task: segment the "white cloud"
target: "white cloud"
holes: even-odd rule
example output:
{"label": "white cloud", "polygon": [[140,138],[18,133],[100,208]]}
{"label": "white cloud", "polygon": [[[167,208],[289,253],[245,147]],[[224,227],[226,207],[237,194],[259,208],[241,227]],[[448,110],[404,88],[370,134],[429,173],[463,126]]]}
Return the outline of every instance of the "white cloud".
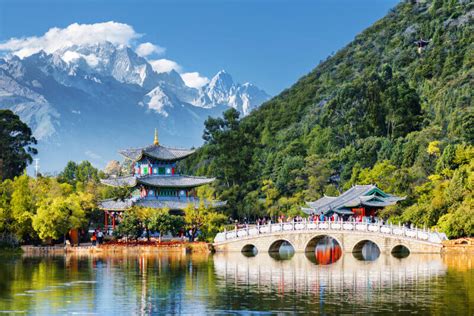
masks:
{"label": "white cloud", "polygon": [[148,42],[140,44],[136,49],[136,52],[139,56],[144,57],[148,56],[154,53],[158,54],[162,54],[165,52],[165,48],[153,44],[149,42]]}
{"label": "white cloud", "polygon": [[200,88],[209,82],[209,78],[202,76],[197,72],[187,72],[189,73],[185,73],[181,74],[181,76],[186,85],[193,88]]}
{"label": "white cloud", "polygon": [[63,29],[55,27],[50,29],[43,35],[38,37],[36,36],[21,38],[12,38],[0,44],[0,50],[10,52],[22,58],[33,54],[43,50],[48,53],[53,52],[61,48],[75,45],[94,44],[106,41],[116,45],[129,45],[131,41],[142,36],[136,32],[131,25],[110,21],[108,22],[89,24],[82,24],[74,23]]}
{"label": "white cloud", "polygon": [[170,70],[176,70],[174,71],[180,72],[182,71],[182,67],[177,63],[174,61],[166,59],[160,59],[158,60],[150,60],[148,61],[152,66],[155,71],[159,73],[168,72],[172,71]]}
{"label": "white cloud", "polygon": [[69,63],[75,60],[82,58],[90,65],[88,66],[94,67],[98,65],[99,61],[99,60],[96,55],[93,54],[85,55],[72,51],[66,51],[61,57],[65,62]]}
{"label": "white cloud", "polygon": [[[12,38],[6,41],[0,43],[0,51],[8,52],[23,58],[36,53],[42,50],[48,53],[52,53],[60,49],[76,45],[88,45],[100,43],[107,41],[117,46],[123,45],[130,46],[137,39],[141,37],[130,25],[112,21],[99,23],[89,24],[82,24],[74,23],[64,28],[53,27],[41,36],[35,36],[19,38]],[[160,73],[174,70],[181,74],[181,76],[186,85],[190,87],[199,88],[208,83],[209,79],[205,76],[201,76],[198,72],[190,72],[184,73],[182,68],[175,60],[163,59],[147,60],[156,72]],[[75,60],[82,58],[92,67],[96,67],[99,61],[97,56],[93,54],[86,55],[73,51],[65,51],[61,57],[65,62],[69,63]],[[145,42],[138,45],[135,50],[137,54],[143,57],[148,57],[153,54],[164,54],[165,48],[156,45],[149,42]]]}

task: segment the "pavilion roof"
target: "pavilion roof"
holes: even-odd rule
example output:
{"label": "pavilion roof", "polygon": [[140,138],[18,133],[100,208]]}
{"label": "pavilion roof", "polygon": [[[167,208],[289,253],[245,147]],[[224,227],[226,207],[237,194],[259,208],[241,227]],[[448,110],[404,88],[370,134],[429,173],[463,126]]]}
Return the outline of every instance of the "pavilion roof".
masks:
{"label": "pavilion roof", "polygon": [[[133,206],[137,206],[153,208],[166,208],[174,210],[178,209],[182,210],[186,208],[189,204],[197,208],[201,202],[198,198],[193,201],[185,200],[181,201],[174,199],[167,200],[157,199],[131,198],[123,201],[111,199],[103,200],[99,202],[99,209],[105,210],[116,211],[123,211],[129,209]],[[214,208],[223,206],[227,203],[222,201],[217,201],[204,200],[202,201],[206,207],[214,207]]]}
{"label": "pavilion roof", "polygon": [[199,186],[213,182],[216,178],[211,178],[192,176],[188,176],[180,175],[176,176],[158,175],[153,175],[149,176],[138,178],[138,182],[144,184],[156,187],[178,187],[176,188],[194,187]]}
{"label": "pavilion roof", "polygon": [[112,210],[121,211],[129,209],[133,204],[133,199],[119,200],[121,199],[108,199],[100,201],[99,201],[98,205],[99,209],[108,210]]}
{"label": "pavilion roof", "polygon": [[155,187],[164,187],[187,188],[195,187],[199,186],[213,182],[216,178],[210,178],[193,176],[177,175],[169,176],[171,175],[148,175],[150,176],[138,177],[132,176],[103,179],[101,181],[102,183],[110,186],[119,187],[133,187],[139,184],[143,184]]}
{"label": "pavilion roof", "polygon": [[124,177],[118,177],[114,178],[102,179],[100,180],[103,184],[115,187],[133,187],[137,185],[137,177],[133,176],[126,176]]}
{"label": "pavilion roof", "polygon": [[308,213],[309,210],[316,213],[325,213],[329,211],[333,211],[339,214],[338,210],[340,210],[342,214],[344,209],[345,210],[352,208],[367,206],[370,207],[378,207],[380,208],[396,204],[397,202],[405,199],[405,197],[399,197],[385,193],[376,186],[374,185],[356,185],[351,188],[340,195],[336,197],[325,196],[317,201],[311,202],[307,202],[308,208],[301,208],[304,212]]}
{"label": "pavilion roof", "polygon": [[187,149],[171,148],[163,146],[159,145],[152,145],[140,148],[133,148],[121,150],[118,152],[125,157],[134,161],[138,161],[144,156],[148,156],[159,160],[172,161],[179,160],[184,158],[194,153],[196,150]]}

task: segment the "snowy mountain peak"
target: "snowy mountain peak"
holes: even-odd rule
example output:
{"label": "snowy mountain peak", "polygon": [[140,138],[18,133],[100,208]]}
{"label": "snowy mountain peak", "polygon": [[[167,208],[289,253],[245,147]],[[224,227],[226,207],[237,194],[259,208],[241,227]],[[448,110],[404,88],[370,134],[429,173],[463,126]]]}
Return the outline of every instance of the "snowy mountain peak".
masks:
{"label": "snowy mountain peak", "polygon": [[71,67],[76,69],[79,68],[89,74],[96,73],[102,76],[110,76],[123,83],[130,84],[135,84],[150,89],[154,88],[158,83],[158,74],[154,71],[149,63],[143,58],[139,56],[129,47],[122,45],[115,45],[109,42],[100,42],[100,43],[81,45],[74,45],[60,49],[52,54],[58,56]]}
{"label": "snowy mountain peak", "polygon": [[221,70],[212,78],[208,84],[201,88],[200,92],[200,96],[196,103],[205,105],[202,107],[210,107],[220,105],[226,105],[235,108],[244,115],[248,114],[255,108],[270,98],[270,96],[264,91],[249,83],[248,82],[242,85],[234,83],[232,76],[224,70]]}
{"label": "snowy mountain peak", "polygon": [[225,71],[226,70],[221,70],[211,79],[208,85],[209,89],[212,90],[218,90],[216,89],[223,91],[230,90],[234,84],[232,76]]}

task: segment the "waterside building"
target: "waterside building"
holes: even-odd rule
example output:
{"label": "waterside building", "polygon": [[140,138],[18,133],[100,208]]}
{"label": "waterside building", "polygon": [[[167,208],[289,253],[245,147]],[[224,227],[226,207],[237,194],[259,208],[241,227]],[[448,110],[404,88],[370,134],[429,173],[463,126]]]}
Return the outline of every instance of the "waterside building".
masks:
{"label": "waterside building", "polygon": [[351,215],[358,219],[369,216],[376,216],[378,211],[386,206],[393,205],[400,201],[405,199],[405,197],[398,197],[384,192],[375,185],[356,185],[351,188],[340,195],[336,197],[332,196],[325,196],[315,201],[306,203],[308,207],[303,207],[302,211],[308,214],[314,214],[318,215],[322,214],[330,216],[335,213],[341,216],[349,216]]}
{"label": "waterside building", "polygon": [[173,213],[183,214],[183,210],[189,205],[196,207],[201,203],[211,207],[219,207],[226,203],[218,201],[202,201],[197,197],[196,187],[211,183],[216,179],[211,178],[182,175],[178,173],[177,162],[193,154],[194,150],[171,148],[160,145],[156,130],[154,143],[147,147],[127,149],[118,152],[132,163],[132,174],[121,177],[113,177],[101,180],[103,184],[116,187],[127,187],[133,192],[131,197],[123,200],[119,199],[109,199],[99,202],[99,208],[104,211],[104,219],[106,227],[115,228],[116,222],[122,212],[134,206],[140,206],[160,209],[167,208]]}

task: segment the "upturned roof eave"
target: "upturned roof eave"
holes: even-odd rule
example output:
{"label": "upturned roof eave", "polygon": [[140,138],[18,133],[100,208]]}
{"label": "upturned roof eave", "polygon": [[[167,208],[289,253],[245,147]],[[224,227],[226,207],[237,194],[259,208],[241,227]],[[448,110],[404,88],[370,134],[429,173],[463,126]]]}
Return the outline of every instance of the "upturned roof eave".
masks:
{"label": "upturned roof eave", "polygon": [[145,180],[160,178],[166,181],[167,180],[176,180],[171,176],[158,176],[154,175],[152,176],[141,178],[137,178],[137,183],[148,185],[154,187],[158,187],[158,188],[162,187],[185,188],[191,188],[198,187],[204,185],[209,184],[215,181],[215,178],[209,178],[186,176],[180,176],[184,178],[183,180],[188,180],[193,179],[198,180],[202,180],[201,182],[197,183],[183,184],[175,183],[155,184]]}
{"label": "upturned roof eave", "polygon": [[[197,151],[195,149],[173,148],[160,145],[152,145],[145,147],[134,148],[122,149],[117,152],[124,157],[133,161],[137,161],[141,160],[144,156],[148,156],[148,157],[165,161],[175,161],[180,160],[186,158],[191,155]],[[166,157],[158,155],[154,155],[153,153],[148,151],[158,148],[162,148],[169,152],[179,152],[178,156],[170,157]],[[140,152],[136,155],[131,155],[128,153],[134,152]]]}
{"label": "upturned roof eave", "polygon": [[[100,182],[105,185],[113,187],[133,187],[137,185],[137,180],[135,177],[129,176],[131,177],[124,177],[108,179],[100,179]],[[127,180],[131,181],[128,183],[126,183]],[[122,183],[119,182],[123,181],[122,182]]]}

